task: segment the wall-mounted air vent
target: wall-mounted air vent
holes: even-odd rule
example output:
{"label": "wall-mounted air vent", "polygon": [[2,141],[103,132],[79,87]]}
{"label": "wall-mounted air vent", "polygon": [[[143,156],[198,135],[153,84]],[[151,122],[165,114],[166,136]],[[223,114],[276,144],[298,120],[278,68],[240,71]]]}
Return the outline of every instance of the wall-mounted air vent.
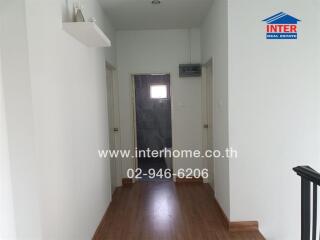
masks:
{"label": "wall-mounted air vent", "polygon": [[179,77],[201,77],[202,72],[202,68],[201,64],[180,64],[179,67]]}

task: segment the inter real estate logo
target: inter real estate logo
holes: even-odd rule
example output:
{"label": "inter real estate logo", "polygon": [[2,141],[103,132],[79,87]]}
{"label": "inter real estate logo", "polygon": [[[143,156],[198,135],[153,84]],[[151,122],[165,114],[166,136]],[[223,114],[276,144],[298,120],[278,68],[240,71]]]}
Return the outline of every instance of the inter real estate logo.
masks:
{"label": "inter real estate logo", "polygon": [[298,37],[297,26],[298,28],[298,23],[300,20],[283,12],[274,15],[270,17],[263,20],[263,21],[267,23],[266,30],[266,38],[269,39],[292,39],[296,40]]}

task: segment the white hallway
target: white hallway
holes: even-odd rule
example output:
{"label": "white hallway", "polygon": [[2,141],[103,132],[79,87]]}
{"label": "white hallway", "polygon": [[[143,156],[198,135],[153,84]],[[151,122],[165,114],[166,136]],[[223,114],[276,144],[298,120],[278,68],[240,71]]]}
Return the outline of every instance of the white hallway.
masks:
{"label": "white hallway", "polygon": [[[180,21],[182,13],[168,12],[167,21],[159,22],[163,15],[155,16],[154,22],[138,18],[124,19],[132,3],[123,0],[127,7],[121,10],[124,16],[116,12],[119,2],[106,0],[82,0],[87,16],[95,16],[98,25],[112,42],[111,48],[88,48],[65,32],[61,25],[71,20],[73,1],[33,0],[0,1],[0,127],[0,240],[52,240],[91,239],[112,199],[110,162],[99,158],[96,150],[108,148],[109,137],[107,109],[106,62],[114,67],[119,93],[119,113],[120,149],[134,149],[130,74],[136,73],[170,73],[172,81],[173,107],[173,147],[184,149],[198,149],[202,147],[201,80],[191,79],[183,80],[179,78],[178,64],[190,61],[205,64],[213,58],[213,136],[215,149],[223,149],[230,146],[238,151],[238,159],[215,159],[214,176],[212,183],[217,201],[231,222],[258,220],[261,233],[269,240],[300,240],[300,180],[291,169],[299,165],[308,165],[320,171],[320,82],[320,14],[320,2],[316,0],[251,1],[247,0],[214,0],[212,6],[201,9],[206,13],[190,22]],[[297,40],[283,41],[266,40],[265,24],[262,20],[281,11],[285,12],[300,19]],[[117,167],[117,185],[121,186],[121,179],[126,177],[126,170],[134,165],[133,161],[119,159]],[[175,159],[175,168],[202,167],[203,161]],[[135,8],[131,14],[140,14]],[[168,20],[177,19],[174,23]]]}

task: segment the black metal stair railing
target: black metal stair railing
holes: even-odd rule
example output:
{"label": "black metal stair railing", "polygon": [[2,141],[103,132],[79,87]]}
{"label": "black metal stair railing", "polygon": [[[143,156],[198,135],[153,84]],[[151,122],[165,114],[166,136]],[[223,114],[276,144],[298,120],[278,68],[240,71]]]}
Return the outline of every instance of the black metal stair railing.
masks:
{"label": "black metal stair railing", "polygon": [[[318,186],[320,186],[320,173],[308,166],[300,166],[293,169],[301,178],[301,240],[311,240],[309,239],[316,240],[317,238],[317,214],[318,208],[317,204],[318,198]],[[312,193],[313,191],[312,198],[312,203],[311,200],[311,184],[312,186]],[[312,204],[312,212],[311,209],[311,202]]]}

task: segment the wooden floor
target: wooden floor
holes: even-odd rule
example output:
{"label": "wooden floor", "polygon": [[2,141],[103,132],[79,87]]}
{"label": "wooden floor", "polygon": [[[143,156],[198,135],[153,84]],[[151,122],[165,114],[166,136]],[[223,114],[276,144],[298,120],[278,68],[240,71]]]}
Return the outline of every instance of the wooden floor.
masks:
{"label": "wooden floor", "polygon": [[213,190],[206,184],[196,184],[192,183],[186,184],[176,184],[172,182],[139,182],[130,187],[122,187],[116,190],[113,200],[96,234],[94,240],[262,240],[264,239],[258,232],[229,233],[223,225],[223,219],[214,200]]}

